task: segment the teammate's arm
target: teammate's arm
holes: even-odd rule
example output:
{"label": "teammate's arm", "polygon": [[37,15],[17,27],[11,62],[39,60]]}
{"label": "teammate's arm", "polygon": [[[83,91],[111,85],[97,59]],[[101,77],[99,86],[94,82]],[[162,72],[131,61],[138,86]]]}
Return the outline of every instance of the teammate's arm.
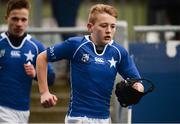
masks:
{"label": "teammate's arm", "polygon": [[[48,63],[47,74],[47,78],[48,86],[52,86],[55,82],[55,76],[56,78],[55,72],[51,63]],[[39,55],[41,52],[45,51],[45,47],[41,42],[36,40],[37,39],[33,39],[38,42],[34,42],[38,47],[38,49],[39,53],[38,51]],[[37,76],[36,74],[34,79],[37,81]]]}
{"label": "teammate's arm", "polygon": [[35,67],[31,64],[30,60],[28,63],[24,64],[24,67],[26,74],[33,78],[37,77],[36,76],[36,72]]}
{"label": "teammate's arm", "polygon": [[49,90],[47,80],[47,64],[48,66],[46,51],[43,51],[45,52],[40,53],[37,58],[36,65],[36,69],[37,73],[38,83],[40,95],[41,102],[42,106],[46,108],[49,107],[56,105],[57,101],[57,97],[49,92]]}

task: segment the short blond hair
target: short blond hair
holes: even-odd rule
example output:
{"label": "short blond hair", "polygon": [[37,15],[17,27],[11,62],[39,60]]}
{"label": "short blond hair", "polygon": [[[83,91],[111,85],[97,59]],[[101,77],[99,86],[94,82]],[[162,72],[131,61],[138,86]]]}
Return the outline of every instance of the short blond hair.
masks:
{"label": "short blond hair", "polygon": [[93,23],[94,24],[96,20],[97,16],[97,14],[106,13],[116,18],[117,19],[118,18],[118,14],[116,9],[112,6],[103,4],[95,4],[97,5],[93,5],[90,10],[88,19],[88,23]]}

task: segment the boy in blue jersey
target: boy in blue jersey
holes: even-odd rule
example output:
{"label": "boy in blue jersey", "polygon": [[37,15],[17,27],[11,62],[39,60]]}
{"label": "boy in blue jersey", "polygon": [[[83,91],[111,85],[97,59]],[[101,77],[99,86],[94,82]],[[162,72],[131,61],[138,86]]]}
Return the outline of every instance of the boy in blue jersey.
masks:
{"label": "boy in blue jersey", "polygon": [[[140,78],[139,72],[136,67],[128,53],[123,47],[116,43],[113,39],[114,34],[116,29],[117,13],[116,9],[111,6],[102,4],[93,5],[90,11],[87,27],[90,35],[86,35],[81,37],[73,37],[68,39],[64,42],[60,43],[50,47],[45,51],[39,54],[37,60],[37,73],[41,102],[42,105],[46,108],[56,105],[57,101],[57,97],[49,92],[46,76],[47,74],[47,62],[52,62],[64,59],[70,60],[70,70],[71,96],[68,113],[65,119],[65,123],[79,123],[77,124],[86,123],[111,123],[110,114],[110,99],[111,97],[115,79],[118,72],[124,79],[129,78]],[[141,83],[137,82],[133,87],[139,91],[143,91],[143,87]]]}
{"label": "boy in blue jersey", "polygon": [[[7,5],[7,11],[5,16],[8,26],[8,30],[0,35],[0,123],[28,123],[29,115],[30,94],[32,82],[33,79],[36,79],[36,72],[35,68],[37,55],[45,49],[43,45],[40,42],[33,38],[29,34],[25,33],[25,31],[28,25],[28,19],[29,15],[30,5],[28,0],[10,0]],[[51,65],[48,64],[48,83],[53,84],[55,78],[55,74],[53,70]]]}

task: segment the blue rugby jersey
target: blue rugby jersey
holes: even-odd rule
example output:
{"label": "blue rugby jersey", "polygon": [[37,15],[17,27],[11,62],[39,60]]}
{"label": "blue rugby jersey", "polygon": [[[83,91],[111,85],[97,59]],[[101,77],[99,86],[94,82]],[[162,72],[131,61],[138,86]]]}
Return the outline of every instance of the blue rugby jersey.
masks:
{"label": "blue rugby jersey", "polygon": [[[4,33],[3,33],[1,34],[0,35],[0,106],[4,106],[18,110],[29,110],[30,96],[31,87],[32,83],[32,78],[25,73],[24,64],[30,62],[34,65],[34,68],[36,65],[36,59],[38,54],[44,50],[44,46],[38,41],[37,40],[32,38],[29,34],[24,38],[20,46],[17,47],[13,46],[9,40],[8,36]],[[51,65],[49,63],[48,68],[48,81],[52,83],[55,77],[55,74]]]}
{"label": "blue rugby jersey", "polygon": [[71,92],[71,97],[70,101],[69,108],[67,115],[77,117],[81,117],[86,116],[92,118],[102,118],[102,119],[110,117],[110,100],[115,79],[117,72],[121,74],[122,77],[126,79],[127,77],[132,78],[139,78],[140,76],[131,58],[128,54],[126,50],[118,44],[113,41],[106,45],[102,53],[100,54],[97,53],[94,43],[89,39],[89,35],[84,37],[74,37],[66,40],[65,42],[57,44],[47,49],[47,53],[48,61],[52,62],[63,59],[67,59],[70,60]]}

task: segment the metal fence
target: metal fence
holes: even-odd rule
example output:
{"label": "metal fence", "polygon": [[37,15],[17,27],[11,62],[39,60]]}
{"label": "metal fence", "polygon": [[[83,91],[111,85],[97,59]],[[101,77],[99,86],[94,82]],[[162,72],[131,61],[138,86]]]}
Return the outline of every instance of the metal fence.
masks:
{"label": "metal fence", "polygon": [[[78,35],[87,34],[88,34],[87,28],[85,27],[63,27],[59,28],[53,27],[54,28],[48,27],[32,27],[34,28],[29,28],[27,29],[27,33],[29,33],[36,36],[37,39],[45,43],[49,40],[55,39],[56,40],[58,39],[53,37],[56,35],[67,34],[69,34],[74,33]],[[114,37],[115,41],[117,41],[122,44],[125,42],[127,42],[127,22],[125,21],[118,21],[117,25],[117,29],[115,30],[117,30]],[[0,33],[3,32],[7,31],[7,28],[6,27],[4,28],[5,27],[1,28],[0,26]],[[52,37],[48,38],[50,39],[46,38],[47,36],[47,35]],[[56,42],[58,41],[54,41],[52,42]]]}
{"label": "metal fence", "polygon": [[[160,38],[158,40],[160,41],[164,41],[169,40],[169,38],[165,38],[167,33],[171,33],[173,36],[173,33],[178,32],[180,32],[180,27],[178,24],[177,26],[167,25],[161,26],[163,25],[156,25],[152,26],[134,26],[134,32],[135,36],[134,37],[135,41],[139,41],[148,42],[148,40],[149,40],[147,35],[151,33],[155,34],[150,36],[152,37],[156,37]],[[159,35],[163,35],[163,37],[161,36]],[[156,40],[158,39],[154,39]]]}

